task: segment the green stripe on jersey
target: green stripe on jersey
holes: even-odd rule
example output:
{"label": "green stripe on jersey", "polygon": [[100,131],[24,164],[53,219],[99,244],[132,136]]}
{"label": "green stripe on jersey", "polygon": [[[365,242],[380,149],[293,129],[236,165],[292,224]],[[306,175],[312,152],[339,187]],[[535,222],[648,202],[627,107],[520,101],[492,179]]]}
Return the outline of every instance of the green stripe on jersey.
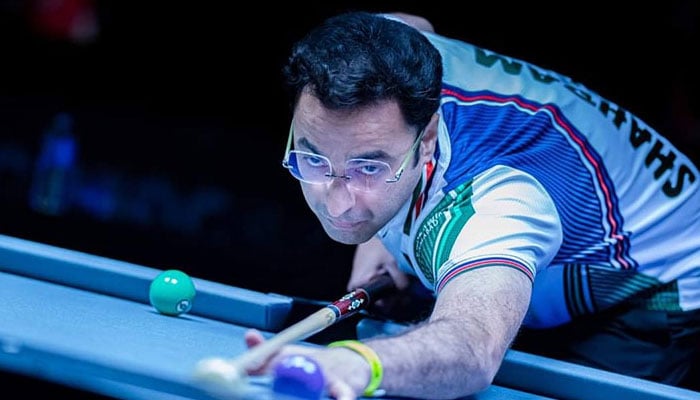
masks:
{"label": "green stripe on jersey", "polygon": [[434,286],[436,282],[437,270],[447,260],[462,229],[474,213],[471,200],[473,194],[471,180],[447,193],[445,197],[426,217],[418,228],[414,245],[414,250],[419,268],[428,281]]}

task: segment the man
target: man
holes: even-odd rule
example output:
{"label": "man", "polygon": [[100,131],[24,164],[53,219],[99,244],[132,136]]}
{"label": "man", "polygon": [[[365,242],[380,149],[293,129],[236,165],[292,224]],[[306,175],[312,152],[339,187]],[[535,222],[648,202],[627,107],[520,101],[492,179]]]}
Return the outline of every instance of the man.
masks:
{"label": "man", "polygon": [[[421,398],[456,398],[477,392],[490,385],[506,352],[522,327],[523,346],[533,337],[569,328],[569,335],[542,344],[563,359],[657,381],[678,383],[686,373],[700,337],[700,198],[698,169],[665,138],[624,109],[568,78],[531,64],[435,34],[429,21],[413,15],[350,13],[328,19],[294,47],[285,70],[293,99],[293,117],[283,164],[300,182],[305,199],[331,239],[358,246],[348,288],[356,287],[387,271],[402,289],[414,278],[435,294],[431,316],[399,336],[345,343],[322,349],[288,346],[253,374],[265,370],[284,354],[304,352],[318,360],[328,380],[328,393],[339,399],[352,399],[364,393]],[[245,336],[249,346],[259,345],[264,338],[252,330]]]}

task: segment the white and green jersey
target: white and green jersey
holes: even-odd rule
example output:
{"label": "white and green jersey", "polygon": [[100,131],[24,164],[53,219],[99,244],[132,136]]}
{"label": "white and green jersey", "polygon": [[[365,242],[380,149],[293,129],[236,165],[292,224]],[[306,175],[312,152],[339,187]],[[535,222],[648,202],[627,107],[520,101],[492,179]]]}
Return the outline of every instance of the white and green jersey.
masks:
{"label": "white and green jersey", "polygon": [[683,310],[700,309],[700,178],[697,167],[658,132],[620,106],[605,99],[584,86],[554,72],[459,41],[425,33],[442,54],[445,74],[441,101],[437,151],[410,203],[377,234],[396,257],[402,270],[417,276],[425,286],[437,293],[452,277],[472,269],[497,265],[514,267],[534,279],[533,298],[524,324],[537,327],[555,326],[581,315],[590,314],[622,302],[637,302],[650,309]]}

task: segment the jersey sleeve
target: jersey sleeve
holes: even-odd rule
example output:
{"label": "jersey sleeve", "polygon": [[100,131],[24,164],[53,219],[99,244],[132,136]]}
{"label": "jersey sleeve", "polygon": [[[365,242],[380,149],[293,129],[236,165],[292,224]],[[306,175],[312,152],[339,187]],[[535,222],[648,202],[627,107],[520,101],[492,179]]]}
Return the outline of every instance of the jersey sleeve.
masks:
{"label": "jersey sleeve", "polygon": [[431,274],[436,294],[456,276],[474,269],[493,266],[505,266],[520,270],[533,280],[537,271],[547,266],[557,252],[562,240],[561,223],[554,203],[541,184],[530,175],[509,167],[496,166],[478,175],[472,180],[450,191],[423,221],[415,241],[415,253],[421,272]]}

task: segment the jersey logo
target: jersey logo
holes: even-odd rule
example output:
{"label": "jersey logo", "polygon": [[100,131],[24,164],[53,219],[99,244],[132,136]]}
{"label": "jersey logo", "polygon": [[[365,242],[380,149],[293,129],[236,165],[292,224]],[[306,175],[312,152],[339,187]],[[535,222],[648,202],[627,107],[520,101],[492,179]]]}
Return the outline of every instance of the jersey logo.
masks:
{"label": "jersey logo", "polygon": [[449,257],[458,236],[469,219],[475,213],[471,202],[472,194],[472,179],[448,192],[439,204],[430,212],[419,226],[414,243],[414,252],[419,269],[428,281],[434,286],[436,282],[438,269]]}

